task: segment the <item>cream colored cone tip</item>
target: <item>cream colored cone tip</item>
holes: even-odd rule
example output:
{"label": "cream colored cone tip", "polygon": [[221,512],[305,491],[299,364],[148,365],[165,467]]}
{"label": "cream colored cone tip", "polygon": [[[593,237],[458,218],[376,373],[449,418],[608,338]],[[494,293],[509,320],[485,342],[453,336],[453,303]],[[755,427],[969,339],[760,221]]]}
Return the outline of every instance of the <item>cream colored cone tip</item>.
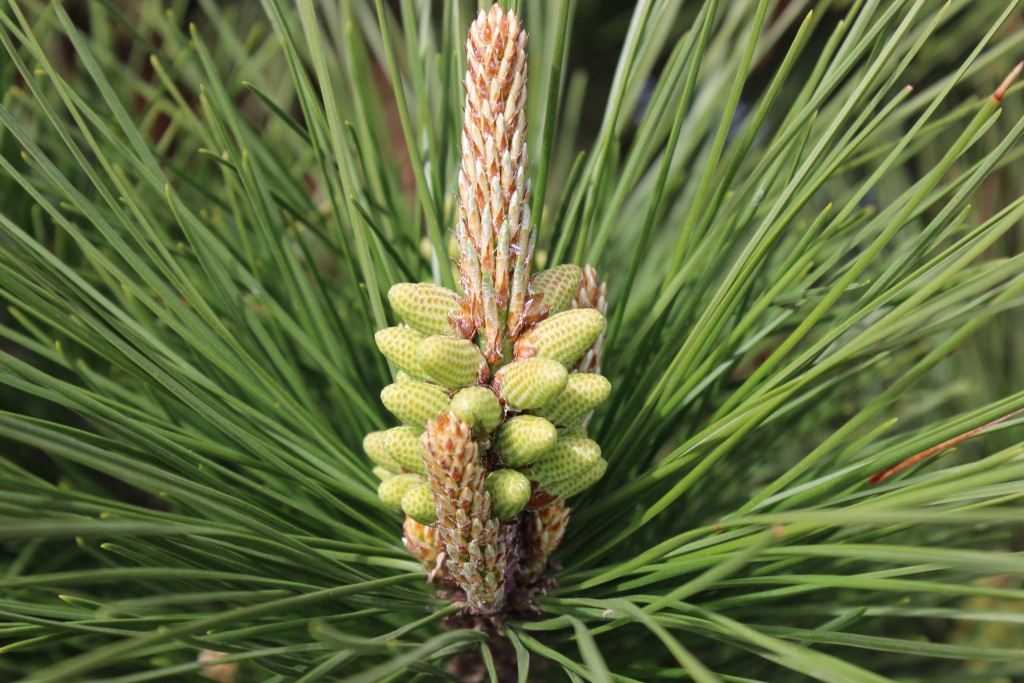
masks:
{"label": "cream colored cone tip", "polygon": [[410,382],[387,385],[381,392],[381,399],[386,408],[405,424],[422,431],[427,421],[434,419],[441,413],[448,410],[449,401],[446,391],[441,387],[421,382]]}
{"label": "cream colored cone tip", "polygon": [[401,500],[401,508],[409,517],[422,524],[429,525],[437,521],[437,514],[432,492],[428,484],[423,483],[412,487],[407,490]]}
{"label": "cream colored cone tip", "polygon": [[414,377],[423,377],[424,373],[417,359],[417,352],[420,342],[425,338],[423,334],[409,327],[391,327],[378,331],[375,335],[375,342],[380,351],[397,369]]}
{"label": "cream colored cone tip", "polygon": [[503,416],[503,410],[498,399],[492,390],[486,387],[467,387],[456,392],[451,401],[450,410],[460,422],[464,422],[488,433],[492,432],[500,423]]}
{"label": "cream colored cone tip", "polygon": [[557,431],[552,423],[545,418],[531,415],[520,415],[511,418],[503,425],[496,440],[495,449],[500,455],[504,464],[510,467],[520,467],[533,464],[548,452],[556,443],[558,436]]}
{"label": "cream colored cone tip", "polygon": [[502,469],[490,473],[485,482],[485,488],[491,499],[493,516],[499,519],[507,519],[513,517],[523,510],[530,499],[532,493],[529,479],[521,473],[512,469]]}
{"label": "cream colored cone tip", "polygon": [[413,556],[420,560],[428,571],[433,572],[439,569],[437,565],[437,559],[442,549],[442,543],[438,536],[436,528],[421,523],[407,515],[403,527],[404,533],[403,542]]}
{"label": "cream colored cone tip", "polygon": [[531,286],[534,294],[543,294],[542,305],[549,307],[549,316],[567,310],[574,300],[584,272],[577,266],[572,264],[563,264],[537,273],[531,280]]}
{"label": "cream colored cone tip", "polygon": [[530,358],[511,363],[503,367],[496,373],[495,382],[500,388],[500,393],[508,405],[516,409],[523,410],[536,409],[550,402],[564,390],[568,379],[568,373],[563,365],[553,360],[542,358]]}
{"label": "cream colored cone tip", "polygon": [[402,499],[408,490],[424,482],[423,477],[415,474],[401,474],[381,481],[378,487],[378,495],[382,502],[389,507],[395,510],[402,510]]}
{"label": "cream colored cone tip", "polygon": [[601,457],[601,447],[591,439],[578,437],[559,438],[555,445],[544,457],[525,472],[530,479],[538,482],[540,490],[551,492],[550,487],[572,479],[581,475],[591,468]]}
{"label": "cream colored cone tip", "polygon": [[405,322],[425,335],[452,334],[453,330],[448,319],[449,314],[457,309],[457,295],[449,289],[429,283],[402,283],[392,286],[388,293],[388,299],[394,309]]}
{"label": "cream colored cone tip", "polygon": [[413,427],[403,426],[390,429],[384,432],[382,438],[384,446],[388,453],[403,469],[422,475],[426,475],[426,467],[423,460],[423,449],[420,437],[420,431]]}
{"label": "cream colored cone tip", "polygon": [[538,412],[558,426],[569,427],[578,426],[593,410],[607,399],[611,390],[611,384],[605,377],[596,374],[582,373],[569,374],[566,387],[561,394],[550,403],[542,407]]}
{"label": "cream colored cone tip", "polygon": [[544,320],[518,340],[516,347],[516,357],[535,356],[554,360],[566,366],[570,366],[589,349],[605,328],[605,317],[595,309],[572,309],[555,315]]}
{"label": "cream colored cone tip", "polygon": [[447,387],[456,388],[474,384],[486,362],[477,346],[468,340],[449,336],[438,335],[425,338],[418,345],[416,352],[417,363],[430,378]]}

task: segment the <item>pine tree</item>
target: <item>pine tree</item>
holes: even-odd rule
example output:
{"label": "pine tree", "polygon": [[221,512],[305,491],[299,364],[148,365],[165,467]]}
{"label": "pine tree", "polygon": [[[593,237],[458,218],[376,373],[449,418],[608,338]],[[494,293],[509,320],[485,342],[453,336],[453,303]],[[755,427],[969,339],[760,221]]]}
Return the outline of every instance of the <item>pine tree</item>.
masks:
{"label": "pine tree", "polygon": [[511,0],[493,8],[462,2],[8,0],[0,10],[0,386],[0,681],[657,681],[1012,681],[1024,675],[1024,559],[1021,537],[1024,291],[1021,66],[1024,38],[1020,1],[640,0],[633,4]]}

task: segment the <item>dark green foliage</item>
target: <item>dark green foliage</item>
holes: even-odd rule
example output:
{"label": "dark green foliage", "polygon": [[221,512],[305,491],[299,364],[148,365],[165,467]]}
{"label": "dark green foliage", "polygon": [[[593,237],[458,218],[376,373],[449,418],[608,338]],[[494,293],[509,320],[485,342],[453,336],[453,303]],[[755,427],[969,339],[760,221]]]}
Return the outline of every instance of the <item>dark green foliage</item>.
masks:
{"label": "dark green foliage", "polygon": [[[200,649],[232,653],[245,681],[455,680],[444,662],[479,645],[492,680],[528,661],[531,680],[644,681],[1008,681],[1024,676],[1022,417],[1016,416],[873,487],[871,474],[1023,408],[1022,101],[1019,84],[998,101],[991,95],[1024,52],[1020,2],[840,1],[637,2],[627,26],[602,22],[596,3],[514,1],[530,34],[530,122],[534,214],[547,264],[591,262],[609,282],[610,324],[602,368],[615,389],[590,426],[610,466],[602,481],[577,500],[552,590],[535,621],[505,623],[506,640],[441,625],[455,610],[437,596],[401,543],[401,519],[379,502],[361,437],[391,423],[377,397],[389,374],[372,334],[389,323],[384,293],[399,280],[452,284],[447,231],[454,221],[465,32],[475,9],[464,2],[138,2],[9,0],[0,11],[0,300],[0,679],[28,682],[198,680]],[[587,70],[586,55],[624,39],[614,74]]]}

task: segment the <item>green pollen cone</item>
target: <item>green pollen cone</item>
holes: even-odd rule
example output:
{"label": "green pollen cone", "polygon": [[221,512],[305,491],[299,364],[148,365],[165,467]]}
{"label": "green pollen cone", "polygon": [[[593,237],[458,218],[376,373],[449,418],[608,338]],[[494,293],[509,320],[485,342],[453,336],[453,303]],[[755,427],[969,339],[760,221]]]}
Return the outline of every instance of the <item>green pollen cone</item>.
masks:
{"label": "green pollen cone", "polygon": [[607,468],[607,462],[602,458],[598,458],[597,462],[589,469],[577,476],[572,478],[563,480],[547,487],[548,492],[561,498],[568,498],[584,491],[589,488],[599,480],[604,474]]}
{"label": "green pollen cone", "polygon": [[581,425],[579,426],[571,427],[558,430],[559,439],[564,439],[572,437],[586,438],[588,436],[586,428]]}
{"label": "green pollen cone", "polygon": [[556,361],[543,358],[530,358],[511,363],[500,369],[496,374],[494,384],[500,388],[500,394],[507,404],[516,409],[523,410],[536,409],[550,402],[564,390],[568,379],[568,374],[564,366]]}
{"label": "green pollen cone", "polygon": [[545,418],[531,415],[519,415],[508,420],[502,427],[495,444],[495,450],[500,454],[504,464],[510,467],[519,467],[533,464],[549,451],[555,444],[559,436],[553,424]]}
{"label": "green pollen cone", "polygon": [[381,399],[386,408],[404,423],[422,432],[426,422],[436,418],[438,414],[448,410],[449,400],[447,394],[443,388],[422,382],[410,382],[387,385],[381,392]]}
{"label": "green pollen cone", "polygon": [[531,496],[531,485],[529,479],[520,472],[510,469],[502,469],[490,473],[485,480],[485,490],[489,493],[492,505],[492,514],[499,519],[506,519],[514,516],[524,509]]}
{"label": "green pollen cone", "polygon": [[423,377],[424,373],[417,359],[417,348],[424,338],[423,334],[409,327],[390,327],[379,331],[375,335],[375,341],[379,350],[397,369],[415,377]]}
{"label": "green pollen cone", "polygon": [[385,447],[383,441],[383,432],[378,431],[367,434],[363,440],[363,448],[368,457],[377,465],[393,472],[400,471],[400,465],[390,456]]}
{"label": "green pollen cone", "polygon": [[486,361],[477,346],[468,340],[449,336],[438,335],[425,338],[419,344],[416,352],[417,364],[429,378],[445,386],[455,388],[475,384]]}
{"label": "green pollen cone", "polygon": [[377,493],[382,502],[389,507],[395,510],[402,510],[402,499],[408,490],[424,482],[423,477],[415,474],[400,474],[384,480],[379,484]]}
{"label": "green pollen cone", "polygon": [[542,305],[549,306],[549,314],[552,315],[567,310],[574,299],[582,279],[582,271],[577,265],[565,264],[536,273],[531,280],[531,288],[534,293],[543,294]]}
{"label": "green pollen cone", "polygon": [[401,283],[392,286],[388,293],[388,299],[394,309],[405,322],[424,334],[428,335],[451,334],[453,330],[448,320],[448,315],[457,309],[456,293],[441,286],[428,283]]}
{"label": "green pollen cone", "polygon": [[561,394],[550,403],[542,407],[538,412],[556,425],[570,427],[578,426],[595,408],[606,400],[611,390],[611,383],[601,375],[586,373],[575,373],[569,375],[566,387]]}
{"label": "green pollen cone", "polygon": [[585,438],[573,436],[560,438],[553,448],[525,473],[530,479],[538,482],[540,490],[551,492],[550,487],[572,480],[582,475],[595,465],[601,457],[601,450],[598,444],[592,440]]}
{"label": "green pollen cone", "polygon": [[535,356],[554,360],[566,366],[571,365],[591,347],[604,329],[606,324],[604,316],[595,309],[586,308],[566,311],[547,318],[519,339],[516,345],[516,357],[528,357]]}
{"label": "green pollen cone", "polygon": [[449,409],[461,421],[490,433],[497,427],[503,417],[503,410],[498,399],[492,390],[486,387],[467,387],[459,391],[453,396]]}
{"label": "green pollen cone", "polygon": [[416,473],[426,475],[426,469],[423,459],[423,447],[421,443],[418,430],[413,427],[404,426],[390,429],[383,433],[382,438],[384,446],[388,453],[403,469]]}
{"label": "green pollen cone", "polygon": [[401,508],[409,517],[422,524],[429,525],[437,521],[437,514],[432,492],[428,484],[424,482],[408,489],[401,500]]}
{"label": "green pollen cone", "polygon": [[396,473],[381,466],[375,466],[372,471],[375,476],[379,479],[382,480],[390,478],[396,475]]}

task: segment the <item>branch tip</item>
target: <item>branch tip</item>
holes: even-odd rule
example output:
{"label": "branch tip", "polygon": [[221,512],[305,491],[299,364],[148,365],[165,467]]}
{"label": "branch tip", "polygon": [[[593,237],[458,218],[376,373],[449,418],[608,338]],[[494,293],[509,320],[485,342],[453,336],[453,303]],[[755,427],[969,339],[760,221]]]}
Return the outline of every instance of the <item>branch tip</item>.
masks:
{"label": "branch tip", "polygon": [[1015,67],[1007,76],[1001,84],[992,95],[993,99],[997,102],[1001,102],[1006,93],[1024,69],[1024,61],[1020,61]]}
{"label": "branch tip", "polygon": [[[1005,415],[943,442],[933,447],[920,452],[907,458],[893,466],[872,475],[868,480],[872,486],[880,483],[903,470],[947,449],[973,436],[983,432],[1018,415],[1024,413],[1024,408],[1020,408]],[[1016,71],[1020,72],[1021,66],[1019,65]]]}

